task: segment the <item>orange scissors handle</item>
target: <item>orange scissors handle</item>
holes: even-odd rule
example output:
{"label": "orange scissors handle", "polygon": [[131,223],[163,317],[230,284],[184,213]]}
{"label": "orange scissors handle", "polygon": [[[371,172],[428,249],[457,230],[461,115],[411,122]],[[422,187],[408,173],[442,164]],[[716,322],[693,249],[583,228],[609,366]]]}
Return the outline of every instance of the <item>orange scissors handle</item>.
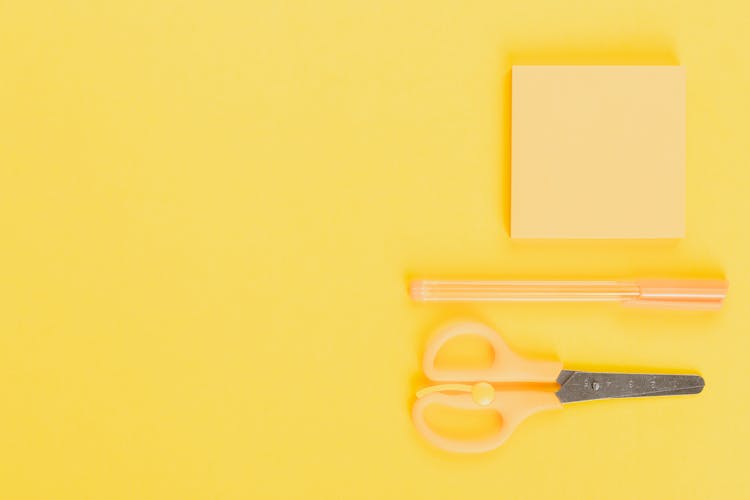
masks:
{"label": "orange scissors handle", "polygon": [[[482,406],[469,394],[450,395],[438,392],[429,394],[418,398],[413,406],[412,415],[415,426],[420,434],[429,442],[435,446],[449,452],[470,453],[479,453],[492,450],[502,445],[520,423],[530,415],[543,410],[563,408],[554,392],[550,392],[530,390],[500,390],[495,392],[494,400],[486,406]],[[495,434],[479,440],[464,440],[447,437],[439,434],[432,429],[425,420],[424,413],[427,407],[434,404],[441,405],[462,410],[475,411],[489,408],[495,410],[501,418],[500,428]]]}
{"label": "orange scissors handle", "polygon": [[[561,408],[561,404],[554,392],[542,390],[516,390],[496,389],[489,382],[512,382],[555,383],[562,369],[561,362],[529,360],[513,352],[505,343],[496,331],[485,325],[473,322],[462,322],[445,326],[436,332],[427,346],[423,361],[424,374],[432,381],[449,382],[426,388],[417,393],[417,399],[413,407],[412,416],[415,426],[425,439],[434,445],[447,451],[473,453],[488,451],[501,445],[524,418],[541,410]],[[502,420],[500,428],[495,434],[480,440],[460,440],[440,435],[429,426],[424,415],[425,409],[432,405],[440,405],[462,410],[477,411],[491,409],[497,412]],[[466,335],[479,336],[493,347],[494,359],[490,368],[454,370],[440,369],[435,366],[435,360],[441,348],[452,339]],[[474,382],[470,386],[459,382]]]}
{"label": "orange scissors handle", "polygon": [[[437,331],[427,345],[423,360],[423,371],[429,380],[445,382],[525,382],[554,383],[562,369],[562,363],[555,361],[549,361],[529,360],[518,355],[511,350],[496,331],[486,325],[475,322],[461,322],[447,325]],[[439,351],[449,341],[460,336],[477,336],[483,338],[492,346],[494,353],[494,359],[492,365],[485,369],[440,369],[435,366],[435,361]]]}

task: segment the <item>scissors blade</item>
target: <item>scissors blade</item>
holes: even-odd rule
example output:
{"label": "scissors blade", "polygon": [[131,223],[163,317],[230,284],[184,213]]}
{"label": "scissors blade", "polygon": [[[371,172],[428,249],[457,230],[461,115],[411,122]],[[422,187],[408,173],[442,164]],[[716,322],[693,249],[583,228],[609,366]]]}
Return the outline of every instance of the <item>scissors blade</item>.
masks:
{"label": "scissors blade", "polygon": [[563,370],[556,381],[561,386],[556,394],[562,403],[601,399],[646,397],[688,394],[695,394],[700,393],[705,385],[703,378],[695,375],[647,374],[625,373],[590,372]]}

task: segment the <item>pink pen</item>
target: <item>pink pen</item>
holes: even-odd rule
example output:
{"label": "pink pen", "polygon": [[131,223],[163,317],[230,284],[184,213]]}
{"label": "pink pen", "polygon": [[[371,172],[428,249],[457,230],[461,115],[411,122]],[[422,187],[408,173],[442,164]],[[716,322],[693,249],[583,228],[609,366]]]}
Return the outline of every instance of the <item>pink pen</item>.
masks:
{"label": "pink pen", "polygon": [[415,301],[435,302],[619,302],[627,306],[692,310],[719,310],[726,296],[729,282],[722,280],[640,280],[631,281],[548,281],[462,280],[415,280],[410,283],[410,295]]}

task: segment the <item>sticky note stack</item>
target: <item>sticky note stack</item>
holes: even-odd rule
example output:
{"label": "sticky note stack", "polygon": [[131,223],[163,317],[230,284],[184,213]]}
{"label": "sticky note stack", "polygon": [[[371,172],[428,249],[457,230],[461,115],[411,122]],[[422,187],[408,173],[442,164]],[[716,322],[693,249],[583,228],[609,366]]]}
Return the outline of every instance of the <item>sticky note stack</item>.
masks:
{"label": "sticky note stack", "polygon": [[513,66],[512,71],[511,238],[677,238],[685,236],[685,69],[678,66]]}

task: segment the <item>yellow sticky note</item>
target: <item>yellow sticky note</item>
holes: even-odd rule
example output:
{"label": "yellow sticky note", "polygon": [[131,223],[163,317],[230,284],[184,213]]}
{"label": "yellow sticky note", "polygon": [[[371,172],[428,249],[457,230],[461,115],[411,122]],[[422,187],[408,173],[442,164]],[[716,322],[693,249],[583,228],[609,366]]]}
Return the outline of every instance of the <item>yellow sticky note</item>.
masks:
{"label": "yellow sticky note", "polygon": [[514,66],[512,70],[512,105],[511,236],[515,238],[677,238],[685,236],[685,70],[679,66]]}

